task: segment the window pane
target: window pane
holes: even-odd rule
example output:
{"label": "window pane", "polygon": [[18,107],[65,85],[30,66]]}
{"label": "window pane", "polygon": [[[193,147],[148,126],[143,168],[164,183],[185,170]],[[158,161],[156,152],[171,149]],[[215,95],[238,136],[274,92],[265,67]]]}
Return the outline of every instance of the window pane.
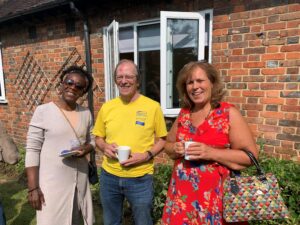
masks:
{"label": "window pane", "polygon": [[133,27],[131,26],[127,26],[129,27],[120,27],[119,30],[119,47],[120,57],[119,55],[120,60],[124,59],[128,59],[134,61],[134,40]]}
{"label": "window pane", "polygon": [[160,24],[152,24],[150,25],[139,26],[137,29],[138,45],[138,65],[140,70],[141,76],[141,93],[154,100],[160,102]]}
{"label": "window pane", "polygon": [[210,30],[210,14],[208,13],[206,14],[205,15],[205,41],[204,56],[205,60],[209,62],[210,61],[209,58],[209,50],[210,36],[209,38]]}
{"label": "window pane", "polygon": [[199,21],[195,19],[167,19],[167,41],[168,39],[167,48],[167,72],[170,74],[167,74],[167,93],[169,100],[167,104],[167,108],[179,108],[179,104],[180,100],[176,88],[176,82],[178,73],[183,66],[187,63],[191,61],[196,61],[198,58],[198,49]]}
{"label": "window pane", "polygon": [[119,51],[120,53],[124,53],[133,52],[134,50],[134,42],[133,27],[131,26],[127,26],[129,27],[120,27],[119,30]]}

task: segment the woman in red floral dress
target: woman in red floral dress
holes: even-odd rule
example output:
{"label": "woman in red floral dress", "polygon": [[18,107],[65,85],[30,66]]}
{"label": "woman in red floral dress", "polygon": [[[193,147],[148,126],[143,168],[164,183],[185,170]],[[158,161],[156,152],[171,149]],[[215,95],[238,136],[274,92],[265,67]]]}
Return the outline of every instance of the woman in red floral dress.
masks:
{"label": "woman in red floral dress", "polygon": [[[249,128],[247,124],[238,110],[230,104],[221,101],[224,93],[218,72],[211,64],[204,62],[191,62],[183,67],[179,74],[177,82],[177,88],[181,97],[182,108],[168,135],[165,150],[168,155],[175,160],[172,176],[163,213],[162,221],[162,225],[198,225],[202,224],[213,225],[219,225],[226,224],[222,217],[222,202],[223,190],[222,185],[224,180],[229,173],[228,168],[235,170],[241,170],[251,165],[250,158],[239,149],[246,149],[250,151],[257,157],[258,151]],[[186,150],[184,150],[184,141],[194,141]],[[188,155],[189,160],[184,159],[184,154]]]}

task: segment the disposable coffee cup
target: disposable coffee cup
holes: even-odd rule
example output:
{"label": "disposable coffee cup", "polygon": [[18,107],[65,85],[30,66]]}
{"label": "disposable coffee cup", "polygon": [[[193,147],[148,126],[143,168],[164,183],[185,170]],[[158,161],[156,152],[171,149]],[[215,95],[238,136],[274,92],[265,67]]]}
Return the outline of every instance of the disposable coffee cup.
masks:
{"label": "disposable coffee cup", "polygon": [[186,160],[190,160],[189,157],[190,156],[186,154],[186,151],[190,144],[196,143],[193,141],[186,141],[184,144],[185,152],[184,159]]}
{"label": "disposable coffee cup", "polygon": [[131,149],[129,146],[118,146],[117,149],[116,155],[120,163],[122,163],[122,162],[127,160],[129,157]]}

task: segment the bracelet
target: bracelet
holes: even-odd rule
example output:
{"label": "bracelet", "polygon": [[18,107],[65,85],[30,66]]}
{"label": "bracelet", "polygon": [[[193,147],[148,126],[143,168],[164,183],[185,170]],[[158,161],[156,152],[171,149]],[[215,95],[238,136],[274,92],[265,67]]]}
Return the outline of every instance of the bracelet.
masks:
{"label": "bracelet", "polygon": [[28,193],[30,193],[38,189],[39,189],[39,187],[35,187],[35,188],[28,190]]}
{"label": "bracelet", "polygon": [[154,158],[154,157],[153,153],[149,150],[147,151],[146,151],[148,155],[149,159],[150,160]]}

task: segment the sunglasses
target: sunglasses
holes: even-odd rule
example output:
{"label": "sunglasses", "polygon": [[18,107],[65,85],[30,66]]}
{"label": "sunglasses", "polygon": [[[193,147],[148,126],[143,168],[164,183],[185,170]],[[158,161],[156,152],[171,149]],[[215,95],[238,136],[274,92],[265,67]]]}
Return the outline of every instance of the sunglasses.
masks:
{"label": "sunglasses", "polygon": [[76,90],[77,89],[79,91],[83,91],[86,87],[77,83],[75,83],[75,81],[71,79],[66,79],[68,80],[64,80],[63,83],[65,85],[68,87],[70,87],[74,86]]}

